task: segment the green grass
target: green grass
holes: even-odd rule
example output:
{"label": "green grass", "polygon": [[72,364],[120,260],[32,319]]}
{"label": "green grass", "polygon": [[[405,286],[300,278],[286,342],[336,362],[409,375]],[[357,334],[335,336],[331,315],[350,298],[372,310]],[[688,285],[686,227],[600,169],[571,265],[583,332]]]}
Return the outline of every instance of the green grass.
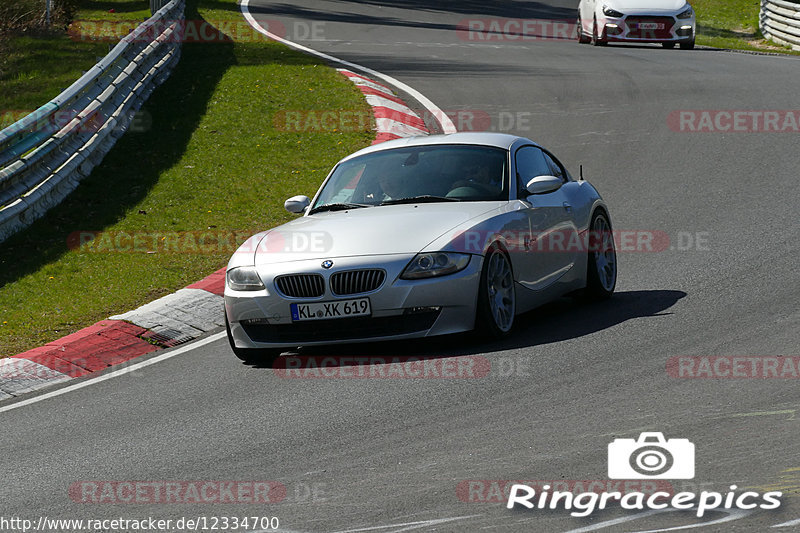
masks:
{"label": "green grass", "polygon": [[[343,156],[368,144],[375,135],[370,131],[286,133],[275,128],[272,117],[280,110],[335,109],[370,112],[359,91],[341,75],[314,59],[272,42],[226,42],[184,45],[181,61],[167,82],[158,89],[143,108],[153,122],[147,130],[127,132],[93,173],[60,205],[28,229],[2,244],[0,255],[0,356],[7,356],[46,343],[116,313],[127,311],[197,280],[225,265],[231,254],[229,250],[206,253],[100,253],[68,248],[68,235],[76,231],[137,231],[153,233],[211,230],[251,234],[293,218],[282,209],[283,199],[295,194],[312,194],[333,164]],[[186,17],[213,20],[240,20],[233,0],[225,3],[223,9],[203,9],[205,0],[190,0]]]}
{"label": "green grass", "polygon": [[698,28],[697,44],[713,47],[768,52],[797,53],[786,47],[765,40],[759,31],[760,0],[690,0],[695,10]]}

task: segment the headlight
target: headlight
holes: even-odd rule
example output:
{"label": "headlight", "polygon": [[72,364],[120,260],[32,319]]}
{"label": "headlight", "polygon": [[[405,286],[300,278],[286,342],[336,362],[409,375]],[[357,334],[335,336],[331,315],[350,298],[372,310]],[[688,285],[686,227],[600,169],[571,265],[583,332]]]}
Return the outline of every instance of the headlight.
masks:
{"label": "headlight", "polygon": [[620,18],[624,17],[624,14],[620,12],[610,8],[606,6],[603,7],[603,12],[606,16],[614,18]]}
{"label": "headlight", "polygon": [[266,289],[255,267],[250,266],[238,267],[227,271],[226,276],[227,284],[230,289],[238,291],[253,291]]}
{"label": "headlight", "polygon": [[468,264],[470,260],[470,254],[444,252],[435,252],[431,253],[421,253],[414,257],[404,270],[400,277],[402,279],[409,280],[441,276],[457,272],[463,270]]}
{"label": "headlight", "polygon": [[693,10],[691,6],[688,6],[687,9],[686,9],[679,14],[678,13],[677,18],[682,19],[688,19],[692,17],[693,15]]}

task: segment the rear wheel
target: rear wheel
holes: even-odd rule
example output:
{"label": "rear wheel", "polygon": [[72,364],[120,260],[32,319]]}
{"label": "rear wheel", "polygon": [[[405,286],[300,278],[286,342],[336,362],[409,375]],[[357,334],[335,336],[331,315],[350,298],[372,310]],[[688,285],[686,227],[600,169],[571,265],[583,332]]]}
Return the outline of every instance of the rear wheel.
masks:
{"label": "rear wheel", "polygon": [[[675,47],[675,43],[673,42],[666,42],[662,43],[662,46],[667,49],[672,49]],[[683,46],[682,44],[681,46]]]}
{"label": "rear wheel", "polygon": [[590,234],[587,267],[587,285],[584,293],[588,298],[600,300],[610,298],[614,291],[617,278],[617,261],[611,224],[605,212],[598,210],[593,214],[590,226]]}
{"label": "rear wheel", "polygon": [[506,253],[496,242],[488,250],[484,260],[479,289],[475,328],[479,335],[485,338],[499,338],[508,334],[513,326],[516,312],[515,299],[515,291],[512,267]]}
{"label": "rear wheel", "polygon": [[271,366],[276,359],[280,356],[283,350],[279,349],[257,349],[239,348],[235,346],[227,316],[225,312],[225,322],[227,335],[231,349],[236,357],[248,364],[254,364],[266,366]]}

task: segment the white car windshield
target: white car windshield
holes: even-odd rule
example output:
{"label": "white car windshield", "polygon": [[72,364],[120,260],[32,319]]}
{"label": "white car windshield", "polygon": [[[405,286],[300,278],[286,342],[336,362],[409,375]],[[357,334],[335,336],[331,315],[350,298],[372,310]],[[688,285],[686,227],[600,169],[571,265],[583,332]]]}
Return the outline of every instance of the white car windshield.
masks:
{"label": "white car windshield", "polygon": [[311,212],[330,206],[370,206],[429,201],[484,201],[509,200],[508,160],[507,151],[496,147],[468,145],[432,145],[386,150],[354,158],[338,165],[320,193]]}

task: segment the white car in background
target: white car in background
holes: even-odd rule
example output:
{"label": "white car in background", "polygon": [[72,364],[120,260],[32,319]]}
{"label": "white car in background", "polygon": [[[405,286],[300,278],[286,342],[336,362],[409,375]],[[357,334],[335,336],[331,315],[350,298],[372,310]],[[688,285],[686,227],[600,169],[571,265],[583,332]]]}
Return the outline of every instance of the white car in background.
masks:
{"label": "white car in background", "polygon": [[694,9],[684,0],[580,0],[577,25],[579,42],[603,45],[609,42],[650,43],[660,43],[666,48],[672,48],[678,43],[681,49],[693,49],[695,45],[696,23]]}

